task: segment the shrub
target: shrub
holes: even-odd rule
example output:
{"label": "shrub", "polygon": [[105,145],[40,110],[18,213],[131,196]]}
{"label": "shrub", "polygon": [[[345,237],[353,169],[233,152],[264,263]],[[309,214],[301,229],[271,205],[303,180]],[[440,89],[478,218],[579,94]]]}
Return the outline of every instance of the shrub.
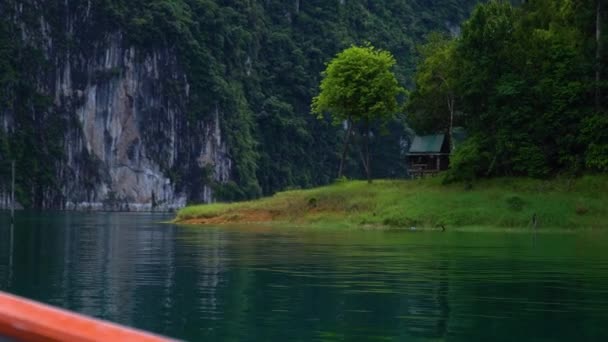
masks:
{"label": "shrub", "polygon": [[521,211],[525,205],[525,201],[520,197],[515,195],[507,198],[506,201],[509,209],[513,211]]}
{"label": "shrub", "polygon": [[586,166],[591,169],[602,171],[608,171],[608,144],[597,144],[593,143],[589,145],[586,156]]}
{"label": "shrub", "polygon": [[516,149],[511,159],[512,169],[516,172],[520,174],[538,178],[546,177],[550,172],[544,152],[537,146],[530,143],[521,143]]}
{"label": "shrub", "polygon": [[470,137],[461,144],[455,151],[451,157],[450,162],[450,167],[445,176],[444,183],[459,181],[471,182],[477,178],[483,171],[488,169],[490,159],[488,153],[481,150],[480,146],[483,146],[479,138],[477,137]]}
{"label": "shrub", "polygon": [[340,177],[335,179],[334,183],[337,184],[341,184],[346,183],[350,180],[345,176],[344,175]]}
{"label": "shrub", "polygon": [[590,211],[589,210],[587,207],[580,205],[578,205],[575,210],[577,215],[581,215],[581,216],[586,214]]}

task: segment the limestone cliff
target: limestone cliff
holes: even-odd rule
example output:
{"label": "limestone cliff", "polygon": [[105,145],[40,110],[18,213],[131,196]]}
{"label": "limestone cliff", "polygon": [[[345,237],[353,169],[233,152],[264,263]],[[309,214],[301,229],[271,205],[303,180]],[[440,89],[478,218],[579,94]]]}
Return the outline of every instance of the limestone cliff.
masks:
{"label": "limestone cliff", "polygon": [[[206,183],[196,187],[179,186],[177,180],[169,178],[173,172],[187,178],[190,173],[202,173],[211,169],[210,177],[219,183],[229,179],[231,164],[220,128],[218,108],[207,120],[190,121],[184,110],[189,99],[189,86],[188,77],[177,61],[176,52],[170,48],[140,50],[126,42],[121,31],[99,31],[98,20],[88,6],[65,6],[59,25],[50,23],[45,16],[44,1],[27,4],[15,2],[10,18],[18,29],[22,45],[41,48],[46,64],[44,72],[34,77],[36,91],[51,100],[37,119],[43,123],[51,117],[60,118],[63,124],[61,135],[62,156],[58,157],[53,168],[59,186],[42,190],[43,195],[32,200],[34,206],[46,208],[110,210],[167,210],[183,206],[187,200],[211,201],[212,190]],[[9,108],[0,109],[0,119],[7,133],[19,129],[14,123],[16,113]]]}

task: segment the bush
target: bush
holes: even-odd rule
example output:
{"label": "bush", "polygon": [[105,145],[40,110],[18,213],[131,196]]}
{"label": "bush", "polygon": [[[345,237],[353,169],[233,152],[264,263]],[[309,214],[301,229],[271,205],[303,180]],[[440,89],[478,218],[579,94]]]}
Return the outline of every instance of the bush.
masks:
{"label": "bush", "polygon": [[516,149],[511,160],[512,167],[514,171],[520,174],[538,178],[546,177],[549,174],[550,170],[547,163],[544,152],[537,146],[529,143],[521,143]]}
{"label": "bush", "polygon": [[590,169],[600,171],[608,171],[608,116],[604,113],[593,115],[584,120],[581,132],[581,136],[584,142],[588,143],[588,145],[585,157],[585,164]]}
{"label": "bush", "polygon": [[222,184],[214,184],[213,188],[214,190],[214,198],[220,201],[225,202],[243,201],[242,200],[257,198],[261,196],[261,190],[257,184],[251,182],[242,186],[233,181],[229,181]]}
{"label": "bush", "polygon": [[508,206],[510,210],[515,211],[521,211],[523,208],[525,204],[524,200],[521,197],[517,196],[511,196],[506,199],[506,201]]}
{"label": "bush", "polygon": [[481,143],[481,139],[477,137],[470,137],[461,144],[452,155],[450,161],[450,167],[445,175],[444,182],[447,183],[458,181],[472,182],[474,180],[486,170],[487,170],[490,163],[489,153],[482,151],[480,146],[485,146]]}
{"label": "bush", "polygon": [[586,165],[588,168],[600,171],[608,171],[608,144],[597,144],[593,143],[589,145],[586,156]]}
{"label": "bush", "polygon": [[344,175],[340,177],[335,179],[334,183],[337,184],[341,184],[346,183],[350,180],[345,176]]}

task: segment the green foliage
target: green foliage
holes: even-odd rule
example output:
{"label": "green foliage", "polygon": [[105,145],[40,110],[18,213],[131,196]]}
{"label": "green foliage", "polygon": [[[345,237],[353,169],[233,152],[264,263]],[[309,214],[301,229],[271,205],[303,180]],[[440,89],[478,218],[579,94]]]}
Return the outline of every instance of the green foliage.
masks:
{"label": "green foliage", "polygon": [[369,182],[371,181],[370,149],[369,148],[370,124],[378,122],[383,126],[390,120],[394,118],[399,108],[397,97],[406,91],[399,85],[392,69],[397,62],[389,52],[374,48],[370,43],[364,46],[353,46],[341,52],[328,64],[326,69],[323,73],[323,79],[320,85],[320,94],[313,99],[312,106],[312,112],[322,119],[325,112],[329,112],[335,125],[345,122],[349,126],[345,140],[345,145],[340,167],[339,176],[341,176],[343,162],[351,137],[352,125],[361,123],[361,134],[364,138],[364,147],[361,152],[363,165]]}
{"label": "green foliage", "polygon": [[346,176],[342,175],[341,177],[335,179],[334,182],[335,183],[337,184],[344,183],[348,182],[349,180]]}
{"label": "green foliage", "polygon": [[379,50],[370,45],[364,46],[353,46],[341,52],[328,64],[327,68],[323,73],[323,79],[320,85],[320,94],[312,100],[312,112],[321,117],[326,112],[330,113],[335,124],[339,124],[344,121],[359,122],[368,122],[379,121],[384,122],[394,117],[398,109],[397,96],[405,91],[399,86],[392,69],[396,62],[390,52]]}
{"label": "green foliage", "polygon": [[218,200],[226,202],[232,202],[240,200],[247,197],[243,191],[234,181],[230,181],[223,184],[216,184],[213,188],[215,196]]}
{"label": "green foliage", "polygon": [[[235,200],[239,200],[259,197],[262,193],[256,177],[256,172],[258,155],[255,149],[256,145],[253,135],[254,124],[252,119],[253,115],[248,106],[242,90],[237,83],[231,83],[230,86],[235,98],[231,99],[224,99],[222,108],[225,108],[226,112],[222,117],[221,122],[225,131],[227,144],[231,148],[234,164],[234,179],[240,188],[238,192],[229,192],[231,197]],[[217,199],[224,199],[220,195]]]}
{"label": "green foliage", "polygon": [[[455,88],[457,67],[455,63],[455,41],[444,34],[433,32],[427,38],[427,42],[418,49],[423,60],[418,64],[414,80],[416,87],[409,97],[407,105],[408,121],[420,134],[429,134],[448,131],[450,122],[450,105],[455,104]],[[460,123],[456,120],[455,124]]]}
{"label": "green foliage", "polygon": [[591,143],[588,147],[586,155],[586,165],[591,169],[607,172],[608,170],[608,144],[601,144]]}
{"label": "green foliage", "polygon": [[[545,177],[562,171],[579,172],[582,168],[605,170],[608,138],[605,134],[605,125],[600,118],[605,117],[605,108],[594,108],[594,92],[605,93],[602,84],[596,84],[594,78],[595,65],[604,63],[607,54],[600,50],[600,61],[595,61],[595,37],[590,31],[595,25],[594,6],[583,5],[581,1],[565,0],[534,0],[517,7],[503,1],[492,1],[477,6],[470,17],[463,25],[461,36],[448,41],[433,35],[422,49],[423,60],[415,76],[416,88],[409,100],[408,107],[411,126],[420,131],[446,131],[448,107],[436,103],[452,90],[457,115],[456,124],[464,126],[476,140],[454,155],[449,179],[470,179],[474,176],[491,176],[514,175]],[[446,75],[444,82],[437,82],[435,75]]]}
{"label": "green foliage", "polygon": [[470,183],[476,179],[479,174],[488,169],[491,163],[490,159],[491,157],[488,153],[484,153],[481,149],[483,142],[482,138],[475,136],[467,139],[456,149],[450,160],[451,166],[445,177],[445,183],[462,180]]}
{"label": "green foliage", "polygon": [[521,211],[524,207],[526,203],[525,202],[520,196],[515,195],[513,196],[507,197],[506,202],[510,210],[517,211]]}
{"label": "green foliage", "polygon": [[[61,116],[52,114],[52,99],[47,95],[40,92],[36,76],[47,72],[48,63],[39,49],[29,46],[18,40],[15,27],[12,23],[0,19],[0,119],[5,115],[9,116],[9,130],[5,131],[4,120],[0,130],[0,189],[9,190],[11,175],[10,162],[16,160],[16,197],[19,203],[26,207],[41,207],[55,201],[56,198],[45,198],[45,194],[57,189],[57,163],[63,159],[63,131],[66,124]],[[4,5],[0,5],[2,11]]]}
{"label": "green foliage", "polygon": [[588,168],[599,171],[608,171],[608,115],[602,113],[593,115],[585,119],[583,123],[582,136],[583,141],[587,141],[590,142],[585,156],[585,163]]}

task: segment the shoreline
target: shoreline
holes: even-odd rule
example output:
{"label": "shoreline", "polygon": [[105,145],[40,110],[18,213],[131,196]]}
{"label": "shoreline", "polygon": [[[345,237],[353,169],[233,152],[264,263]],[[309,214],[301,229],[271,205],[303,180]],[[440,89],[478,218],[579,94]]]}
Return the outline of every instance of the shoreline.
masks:
{"label": "shoreline", "polygon": [[172,223],[191,225],[212,225],[216,226],[254,224],[291,225],[308,227],[331,226],[352,228],[434,230],[443,226],[448,230],[471,230],[465,227],[486,227],[490,229],[503,229],[531,230],[533,217],[538,216],[538,231],[547,230],[605,229],[608,224],[608,197],[600,195],[608,192],[608,177],[604,175],[593,175],[574,179],[558,178],[550,180],[541,180],[525,178],[507,178],[484,180],[475,183],[472,190],[468,190],[461,184],[442,185],[439,177],[420,180],[378,180],[370,185],[363,181],[348,181],[312,189],[281,192],[272,196],[252,201],[188,206],[180,210]]}

